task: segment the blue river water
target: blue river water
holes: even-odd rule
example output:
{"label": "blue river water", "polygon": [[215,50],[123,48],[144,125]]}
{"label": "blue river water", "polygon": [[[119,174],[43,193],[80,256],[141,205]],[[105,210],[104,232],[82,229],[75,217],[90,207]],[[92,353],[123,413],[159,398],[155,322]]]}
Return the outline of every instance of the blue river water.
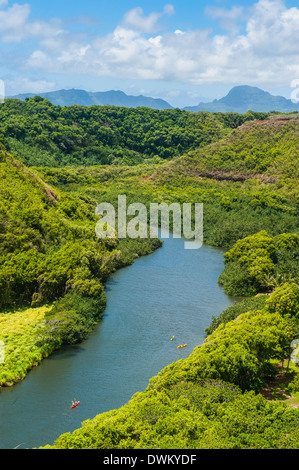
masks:
{"label": "blue river water", "polygon": [[[127,403],[135,392],[142,391],[147,387],[149,380],[167,365],[189,355],[196,346],[205,340],[205,331],[214,316],[218,316],[224,309],[235,303],[235,299],[228,297],[217,283],[218,278],[223,269],[223,251],[205,245],[197,250],[184,250],[184,239],[171,238],[164,240],[163,246],[151,255],[137,259],[134,264],[115,273],[107,284],[107,307],[103,319],[86,341],[81,344],[60,350],[31,371],[22,383],[0,391],[0,448],[5,449],[38,447],[53,443],[62,433],[71,432],[80,427],[82,422],[103,412],[118,408]],[[73,410],[69,409],[73,399],[81,400],[80,406]],[[188,344],[185,349],[177,349],[178,344]]]}

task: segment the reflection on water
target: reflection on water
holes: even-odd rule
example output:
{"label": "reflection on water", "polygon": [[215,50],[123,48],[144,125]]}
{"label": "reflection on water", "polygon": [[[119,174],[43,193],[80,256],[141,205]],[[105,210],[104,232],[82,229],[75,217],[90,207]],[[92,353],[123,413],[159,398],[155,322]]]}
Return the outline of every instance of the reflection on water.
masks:
{"label": "reflection on water", "polygon": [[[150,378],[158,373],[166,365],[190,354],[193,348],[204,341],[206,328],[214,317],[234,302],[232,298],[227,297],[217,283],[218,277],[223,268],[223,251],[204,246],[199,250],[184,250],[184,240],[171,238],[164,240],[163,247],[150,256],[140,258],[131,266],[118,271],[107,284],[107,307],[103,320],[95,329],[87,341],[79,345],[65,348],[43,361],[41,365],[30,372],[24,382],[10,389],[3,389],[0,393],[0,448],[31,448],[53,443],[61,433],[75,431],[83,421],[103,412],[120,407],[127,402],[135,392],[144,390]],[[70,406],[73,399],[82,401],[78,408],[71,410]],[[178,344],[187,344],[187,348],[177,349]]]}

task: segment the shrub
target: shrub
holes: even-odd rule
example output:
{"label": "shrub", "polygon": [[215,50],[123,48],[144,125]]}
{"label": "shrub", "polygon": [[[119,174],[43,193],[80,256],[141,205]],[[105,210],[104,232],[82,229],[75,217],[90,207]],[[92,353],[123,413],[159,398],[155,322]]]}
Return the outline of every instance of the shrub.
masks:
{"label": "shrub", "polygon": [[283,316],[285,315],[294,316],[299,318],[299,286],[294,283],[286,283],[276,289],[272,294],[267,301],[267,305],[268,309],[272,312],[276,312]]}

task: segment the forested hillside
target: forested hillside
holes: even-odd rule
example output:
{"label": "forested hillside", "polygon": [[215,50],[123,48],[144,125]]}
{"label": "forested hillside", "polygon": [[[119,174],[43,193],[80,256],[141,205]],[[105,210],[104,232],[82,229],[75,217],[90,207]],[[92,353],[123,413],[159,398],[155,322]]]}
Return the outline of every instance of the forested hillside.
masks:
{"label": "forested hillside", "polygon": [[246,122],[233,131],[229,136],[204,148],[189,152],[187,156],[177,163],[179,172],[184,171],[190,171],[192,175],[210,176],[216,178],[229,178],[229,174],[234,179],[249,179],[260,175],[264,177],[264,182],[287,178],[295,183],[299,175],[298,170],[299,140],[299,115],[295,114],[269,116],[265,119]]}
{"label": "forested hillside", "polygon": [[[104,286],[109,275],[117,269],[133,262],[136,256],[150,253],[160,245],[158,240],[120,242],[111,239],[99,240],[95,235],[95,225],[98,218],[95,215],[96,201],[89,197],[62,193],[46,184],[39,175],[2,149],[0,154],[0,308],[5,314],[0,316],[1,329],[0,339],[6,343],[8,357],[10,350],[14,357],[14,363],[0,364],[0,386],[23,378],[31,365],[63,344],[71,344],[81,341],[92,331],[95,323],[101,318],[106,304]],[[31,323],[35,331],[35,340],[32,336],[32,331],[21,328],[16,334],[15,317],[19,319],[21,314],[24,324]],[[35,315],[31,308],[46,307],[43,312],[45,316]],[[7,320],[11,322],[11,327],[7,329]],[[35,323],[42,327],[37,329]]]}
{"label": "forested hillside", "polygon": [[4,146],[0,154],[0,307],[1,339],[8,345],[9,359],[6,364],[0,364],[0,385],[11,384],[24,378],[29,368],[63,344],[73,344],[86,338],[102,315],[105,307],[105,282],[113,271],[134,261],[137,256],[148,254],[160,246],[160,240],[100,240],[95,237],[95,208],[99,202],[117,203],[118,194],[127,194],[127,202],[141,202],[148,206],[152,202],[204,203],[204,242],[225,249],[224,269],[218,281],[230,295],[242,296],[243,300],[213,320],[204,343],[196,348],[189,357],[168,366],[151,380],[146,390],[133,396],[128,404],[85,422],[82,428],[59,437],[53,448],[234,448],[298,448],[298,410],[280,400],[270,401],[263,396],[264,387],[280,373],[287,394],[295,399],[299,392],[298,367],[291,360],[291,342],[299,336],[299,306],[298,141],[299,121],[296,115],[232,114],[189,113],[176,110],[163,111],[106,107],[57,107],[42,99],[31,99],[25,102],[9,99],[0,108],[0,130]]}
{"label": "forested hillside", "polygon": [[116,204],[118,195],[124,191],[130,199],[148,204],[152,202],[202,202],[204,206],[204,241],[214,246],[229,248],[239,239],[266,230],[272,237],[285,232],[298,232],[299,191],[298,186],[298,148],[299,120],[297,115],[271,116],[262,122],[258,120],[247,122],[231,131],[229,135],[216,142],[159,165],[140,165],[128,167],[116,166],[101,166],[56,168],[45,168],[40,170],[46,181],[53,185],[80,195],[88,195],[98,200],[104,198]]}
{"label": "forested hillside", "polygon": [[130,108],[107,106],[76,106],[65,107],[55,106],[47,100],[40,97],[35,97],[23,102],[19,100],[8,99],[0,107],[0,136],[7,149],[29,166],[42,166],[59,167],[68,165],[135,164],[151,160],[155,162],[173,158],[194,149],[216,141],[228,134],[231,129],[236,127],[245,121],[257,118],[264,119],[267,115],[263,113],[248,113],[244,115],[228,114],[193,113],[177,109],[160,111],[147,108]]}
{"label": "forested hillside", "polygon": [[[285,393],[295,397],[299,390],[297,369],[290,361],[290,342],[298,337],[299,273],[298,177],[296,172],[289,169],[298,162],[297,139],[299,121],[292,115],[284,120],[273,117],[263,123],[257,121],[245,123],[218,142],[156,167],[142,166],[127,168],[102,167],[51,169],[41,170],[45,179],[59,187],[78,195],[87,194],[98,199],[104,198],[115,203],[118,194],[125,191],[129,199],[141,201],[148,205],[150,201],[167,202],[204,202],[204,241],[214,246],[227,247],[224,270],[219,280],[229,294],[246,296],[245,300],[223,312],[207,330],[207,340],[187,358],[170,365],[153,378],[145,391],[135,395],[126,406],[84,422],[80,430],[60,436],[52,448],[119,448],[209,448],[213,449],[298,448],[298,411],[280,401],[268,401],[263,395],[263,388],[282,371],[277,365],[283,365]],[[263,165],[263,158],[267,158],[267,165]]]}

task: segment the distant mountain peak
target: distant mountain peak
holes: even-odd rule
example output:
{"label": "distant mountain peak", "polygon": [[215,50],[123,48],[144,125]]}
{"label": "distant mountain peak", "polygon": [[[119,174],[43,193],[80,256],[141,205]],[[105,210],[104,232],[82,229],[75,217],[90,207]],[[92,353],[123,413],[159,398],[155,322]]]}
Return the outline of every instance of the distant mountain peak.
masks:
{"label": "distant mountain peak", "polygon": [[272,96],[270,93],[259,88],[246,85],[240,85],[232,88],[225,97],[218,100],[217,99],[210,103],[201,103],[197,106],[184,108],[187,110],[192,111],[226,112],[233,112],[244,113],[248,111],[265,112],[275,111],[280,112],[290,112],[299,111],[299,104],[295,104],[291,101],[281,96]]}
{"label": "distant mountain peak", "polygon": [[246,85],[240,85],[234,87],[230,90],[226,96],[226,97],[230,97],[240,95],[261,95],[259,96],[266,95],[270,96],[269,95],[271,94],[257,87],[250,86]]}
{"label": "distant mountain peak", "polygon": [[97,105],[111,105],[121,107],[130,107],[134,108],[139,107],[145,107],[162,110],[163,109],[172,109],[172,106],[164,100],[155,98],[147,97],[142,95],[136,96],[130,96],[120,90],[113,90],[102,92],[89,92],[84,90],[72,88],[74,89],[63,89],[56,91],[37,94],[27,93],[12,96],[11,98],[23,100],[36,96],[40,96],[47,99],[55,105],[65,106],[80,105],[86,106]]}

